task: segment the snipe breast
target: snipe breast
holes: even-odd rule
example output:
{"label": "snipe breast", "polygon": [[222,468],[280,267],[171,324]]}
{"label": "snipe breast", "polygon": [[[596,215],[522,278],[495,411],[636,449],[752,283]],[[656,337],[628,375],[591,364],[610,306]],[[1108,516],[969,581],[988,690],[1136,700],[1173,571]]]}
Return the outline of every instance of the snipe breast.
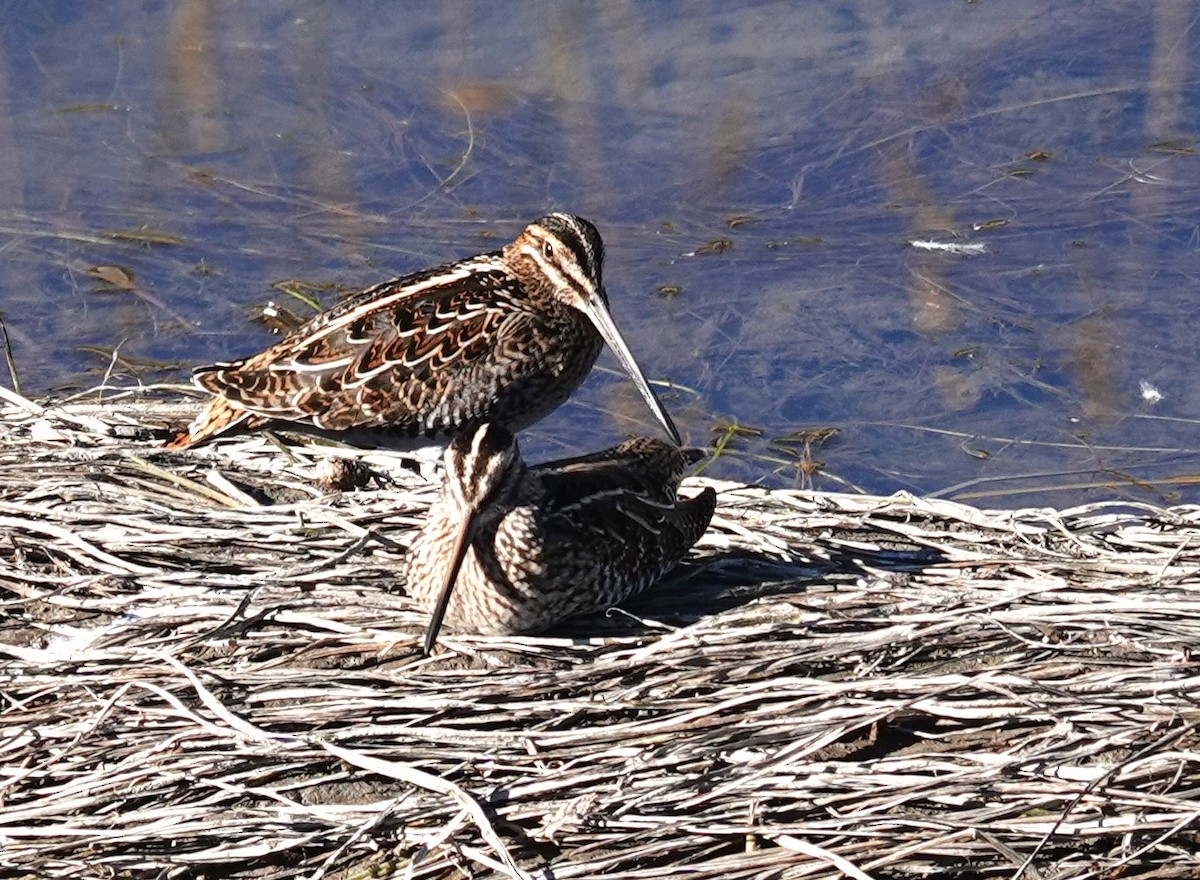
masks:
{"label": "snipe breast", "polygon": [[533,222],[506,248],[385,282],[340,303],[254,357],[196,369],[193,382],[214,396],[190,425],[166,445],[175,448],[189,447],[241,423],[254,428],[272,420],[304,423],[323,431],[377,430],[392,439],[446,439],[488,421],[515,431],[528,426],[561,405],[588,375],[605,341],[610,346],[671,439],[678,445],[679,434],[647,382],[612,319],[602,281],[603,243],[593,224],[572,214],[554,213]]}
{"label": "snipe breast", "polygon": [[433,648],[443,620],[460,630],[492,634],[536,632],[575,614],[611,606],[645,589],[673,567],[706,530],[715,509],[715,493],[710,486],[690,499],[676,496],[683,471],[702,454],[651,438],[637,438],[600,452],[532,467],[523,462],[513,435],[498,425],[485,424],[453,441],[445,452],[446,473],[442,489],[408,554],[407,583],[410,594],[432,611],[424,645],[427,654]]}

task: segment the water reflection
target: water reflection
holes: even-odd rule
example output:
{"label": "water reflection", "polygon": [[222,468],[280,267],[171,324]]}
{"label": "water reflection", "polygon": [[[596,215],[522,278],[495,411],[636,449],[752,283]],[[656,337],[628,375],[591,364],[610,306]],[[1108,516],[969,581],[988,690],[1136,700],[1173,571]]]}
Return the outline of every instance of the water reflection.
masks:
{"label": "water reflection", "polygon": [[[157,381],[175,366],[246,354],[268,342],[267,331],[246,316],[269,299],[300,313],[308,307],[271,284],[290,279],[311,290],[359,285],[495,246],[548,208],[567,208],[596,220],[609,246],[607,277],[617,320],[692,440],[727,443],[710,473],[765,482],[951,494],[993,504],[1068,503],[1094,497],[1189,498],[1196,462],[1194,356],[1198,184],[1189,121],[1198,111],[1191,2],[1075,3],[940,4],[898,9],[872,3],[650,4],[226,4],[187,0],[165,5],[44,3],[8,10],[0,43],[0,302],[26,393],[90,386],[107,370],[130,381]],[[639,400],[608,361],[574,402],[527,438],[531,458],[606,444],[625,431],[652,431]],[[985,245],[975,256],[913,248],[913,239]],[[115,265],[137,283],[106,290],[89,269]]]}

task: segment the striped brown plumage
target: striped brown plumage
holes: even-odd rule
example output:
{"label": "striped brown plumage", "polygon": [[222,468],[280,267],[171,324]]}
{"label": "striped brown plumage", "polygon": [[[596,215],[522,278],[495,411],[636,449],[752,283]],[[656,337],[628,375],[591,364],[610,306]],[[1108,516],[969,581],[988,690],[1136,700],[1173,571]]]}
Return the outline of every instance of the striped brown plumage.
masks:
{"label": "striped brown plumage", "polygon": [[193,382],[214,396],[190,426],[166,445],[184,449],[238,425],[254,428],[273,420],[300,423],[325,432],[369,431],[389,440],[443,440],[488,421],[515,431],[527,427],[561,405],[588,375],[604,343],[608,343],[675,444],[680,435],[643,376],[611,318],[602,279],[603,243],[593,224],[572,214],[554,213],[533,222],[506,248],[385,282],[340,303],[254,357],[196,369]]}
{"label": "striped brown plumage", "polygon": [[453,441],[445,452],[446,473],[442,489],[408,554],[407,585],[411,595],[431,610],[425,653],[432,649],[443,621],[463,631],[496,634],[541,631],[572,615],[611,606],[645,589],[673,567],[706,530],[714,511],[715,493],[710,486],[691,498],[678,498],[677,492],[684,470],[704,453],[680,448],[654,438],[636,438],[601,452],[530,467],[523,462],[513,435],[499,425],[485,424]]}

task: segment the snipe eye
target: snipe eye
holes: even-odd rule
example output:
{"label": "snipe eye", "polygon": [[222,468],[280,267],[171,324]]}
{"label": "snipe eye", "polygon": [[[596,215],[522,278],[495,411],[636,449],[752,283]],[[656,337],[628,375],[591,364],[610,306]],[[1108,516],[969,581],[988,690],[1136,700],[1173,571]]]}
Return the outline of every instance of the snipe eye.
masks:
{"label": "snipe eye", "polygon": [[554,246],[548,241],[543,244],[543,254],[546,259],[550,260],[554,258]]}

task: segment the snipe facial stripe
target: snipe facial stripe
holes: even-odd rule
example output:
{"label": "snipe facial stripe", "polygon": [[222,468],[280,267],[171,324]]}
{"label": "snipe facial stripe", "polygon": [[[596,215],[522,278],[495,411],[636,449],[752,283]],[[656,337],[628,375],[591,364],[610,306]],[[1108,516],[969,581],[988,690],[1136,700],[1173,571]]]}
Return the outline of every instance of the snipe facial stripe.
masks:
{"label": "snipe facial stripe", "polygon": [[[588,299],[597,289],[598,279],[585,273],[583,264],[560,253],[562,241],[537,229],[537,233],[531,236],[533,240],[520,246],[519,252],[529,258],[537,268],[538,272],[556,289],[568,288],[572,290],[582,299]],[[548,243],[555,247],[554,256],[549,259],[545,256],[543,244]]]}
{"label": "snipe facial stripe", "polygon": [[543,222],[542,226],[572,252],[576,262],[583,270],[586,275],[599,283],[601,279],[603,256],[603,245],[598,232],[593,225],[583,219],[564,213],[555,213],[548,215],[547,220],[558,221],[554,223]]}

